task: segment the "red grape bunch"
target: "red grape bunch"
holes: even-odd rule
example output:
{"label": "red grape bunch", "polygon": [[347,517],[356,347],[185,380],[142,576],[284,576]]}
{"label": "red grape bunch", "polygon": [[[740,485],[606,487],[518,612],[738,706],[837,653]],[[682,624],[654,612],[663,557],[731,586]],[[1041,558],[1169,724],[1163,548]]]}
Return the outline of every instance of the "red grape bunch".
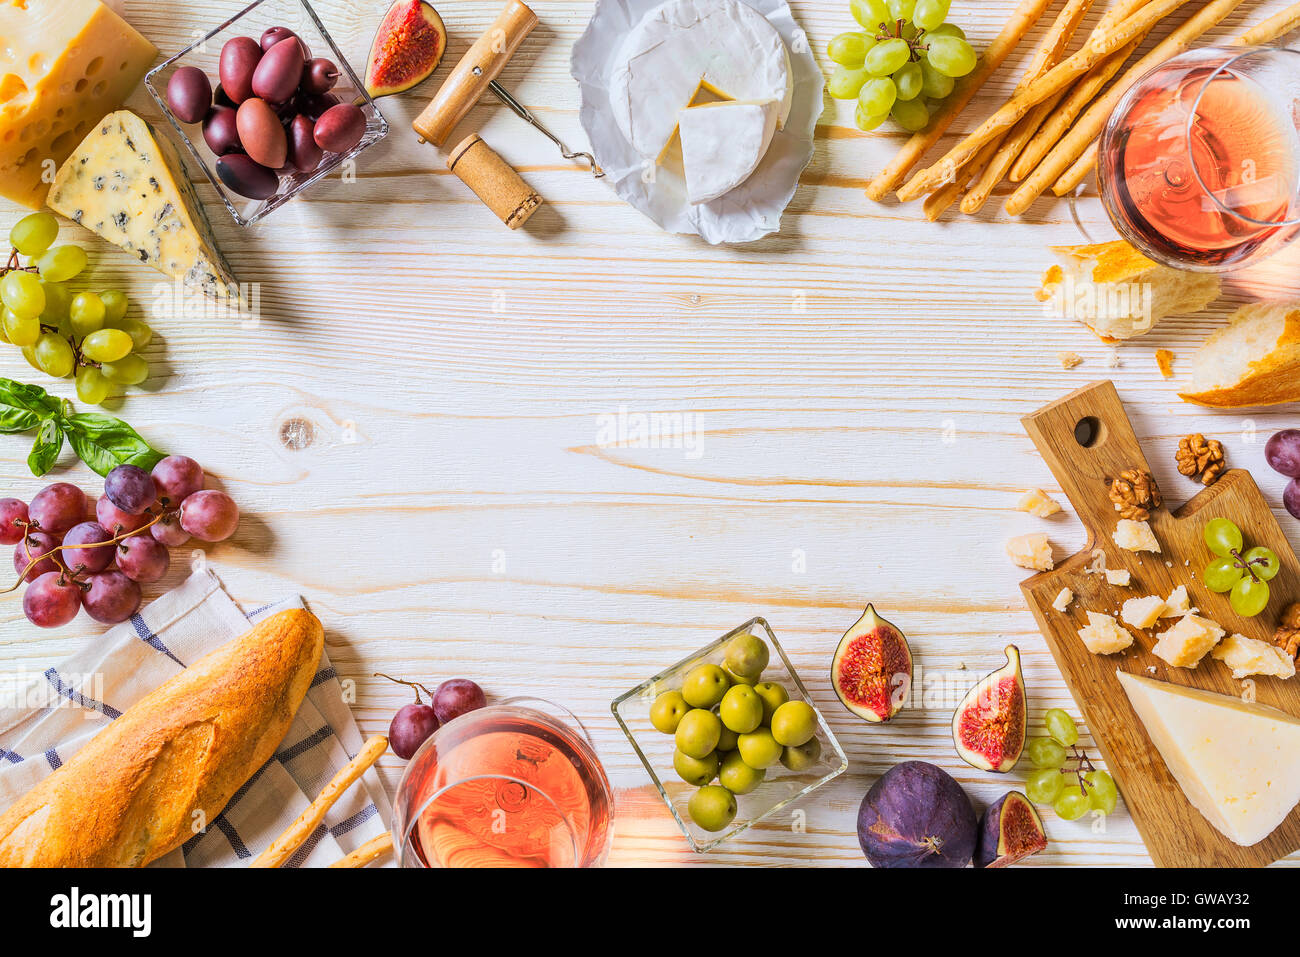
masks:
{"label": "red grape bunch", "polygon": [[168,546],[180,546],[193,537],[213,543],[230,537],[237,529],[239,513],[235,502],[225,492],[204,489],[205,476],[197,461],[185,456],[166,456],[149,472],[135,465],[120,465],[107,474],[103,494],[93,506],[81,488],[63,481],[44,487],[28,504],[17,498],[0,498],[0,543],[15,545],[13,564],[19,580],[9,591],[28,583],[22,602],[25,615],[34,624],[48,629],[71,623],[81,608],[98,623],[115,624],[130,618],[142,603],[140,585],[159,581],[171,565]]}
{"label": "red grape bunch", "polygon": [[[389,744],[398,757],[409,760],[427,739],[442,726],[462,715],[486,706],[486,698],[482,688],[471,679],[455,678],[444,681],[433,692],[418,682],[397,678],[381,673],[375,673],[375,677],[381,677],[414,688],[416,701],[399,709],[390,723]],[[420,696],[421,689],[431,698],[430,703],[424,703]]]}

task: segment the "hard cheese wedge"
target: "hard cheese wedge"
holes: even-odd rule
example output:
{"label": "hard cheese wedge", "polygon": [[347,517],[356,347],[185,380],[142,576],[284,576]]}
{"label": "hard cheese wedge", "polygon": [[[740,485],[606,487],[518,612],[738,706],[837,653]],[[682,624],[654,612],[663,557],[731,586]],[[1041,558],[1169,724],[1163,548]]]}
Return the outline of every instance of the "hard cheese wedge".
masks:
{"label": "hard cheese wedge", "polygon": [[158,138],[147,123],[129,111],[120,111],[103,118],[60,169],[48,197],[49,207],[126,250],[139,260],[212,296],[235,299],[235,280],[216,246],[212,228],[177,152],[168,141]]}
{"label": "hard cheese wedge", "polygon": [[1213,826],[1238,845],[1249,846],[1260,842],[1280,825],[1300,799],[1300,720],[1279,710],[1230,697],[1120,672],[1116,673],[1134,709],[1187,798]]}
{"label": "hard cheese wedge", "polygon": [[118,108],[138,85],[157,54],[156,48],[110,9],[96,0],[0,0],[0,194],[36,210],[44,203],[54,173],[89,129],[109,112]]}
{"label": "hard cheese wedge", "polygon": [[743,183],[755,170],[768,150],[777,126],[779,104],[774,101],[736,101],[732,100],[700,105],[679,112],[679,128],[688,198],[692,204],[700,204],[722,196]]}

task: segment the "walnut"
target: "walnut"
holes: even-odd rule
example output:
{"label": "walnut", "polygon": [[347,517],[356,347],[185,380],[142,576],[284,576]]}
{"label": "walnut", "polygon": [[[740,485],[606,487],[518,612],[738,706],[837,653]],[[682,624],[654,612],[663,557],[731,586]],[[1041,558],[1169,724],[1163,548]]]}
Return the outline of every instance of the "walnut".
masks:
{"label": "walnut", "polygon": [[1137,521],[1146,521],[1149,517],[1150,509],[1157,508],[1162,504],[1161,494],[1155,481],[1148,472],[1133,467],[1124,471],[1112,481],[1109,496],[1121,518]]}
{"label": "walnut", "polygon": [[1273,636],[1273,643],[1284,650],[1290,657],[1295,658],[1300,649],[1300,602],[1290,604],[1283,610],[1280,621]]}
{"label": "walnut", "polygon": [[1187,435],[1180,440],[1176,456],[1179,472],[1184,475],[1199,479],[1203,485],[1208,486],[1214,483],[1225,470],[1225,455],[1222,443],[1217,440],[1207,440],[1201,433]]}

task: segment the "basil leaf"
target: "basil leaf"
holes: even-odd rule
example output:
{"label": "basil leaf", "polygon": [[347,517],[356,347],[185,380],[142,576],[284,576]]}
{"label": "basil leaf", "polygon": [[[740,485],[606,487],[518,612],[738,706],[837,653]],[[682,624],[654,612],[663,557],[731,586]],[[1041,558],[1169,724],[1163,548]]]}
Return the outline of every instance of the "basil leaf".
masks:
{"label": "basil leaf", "polygon": [[16,382],[12,380],[0,377],[0,432],[9,433],[23,432],[37,427],[42,420],[61,411],[61,402],[39,387]]}
{"label": "basil leaf", "polygon": [[28,458],[28,465],[34,475],[39,477],[49,472],[56,462],[62,449],[64,439],[63,432],[56,420],[51,417],[41,422],[39,432]]}
{"label": "basil leaf", "polygon": [[100,475],[104,476],[118,465],[133,464],[148,471],[165,456],[155,450],[127,423],[111,416],[95,413],[76,413],[66,416],[63,426],[70,444],[80,459]]}

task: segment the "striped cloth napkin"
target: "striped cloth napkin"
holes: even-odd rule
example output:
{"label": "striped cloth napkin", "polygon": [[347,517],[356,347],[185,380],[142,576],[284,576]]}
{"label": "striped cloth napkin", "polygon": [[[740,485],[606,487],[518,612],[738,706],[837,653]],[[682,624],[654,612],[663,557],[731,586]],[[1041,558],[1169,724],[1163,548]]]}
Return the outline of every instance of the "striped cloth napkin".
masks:
{"label": "striped cloth napkin", "polygon": [[[0,675],[0,812],[67,760],[99,730],[139,699],[189,664],[247,631],[251,624],[284,609],[305,607],[296,596],[244,614],[206,567],[101,637],[90,640],[84,650],[42,674]],[[320,668],[286,736],[274,756],[235,795],[221,814],[202,832],[152,866],[214,867],[244,866],[278,837],[364,744],[328,656],[322,655]],[[389,828],[389,810],[382,785],[373,767],[333,807],[324,822],[285,864],[289,867],[324,867]]]}

